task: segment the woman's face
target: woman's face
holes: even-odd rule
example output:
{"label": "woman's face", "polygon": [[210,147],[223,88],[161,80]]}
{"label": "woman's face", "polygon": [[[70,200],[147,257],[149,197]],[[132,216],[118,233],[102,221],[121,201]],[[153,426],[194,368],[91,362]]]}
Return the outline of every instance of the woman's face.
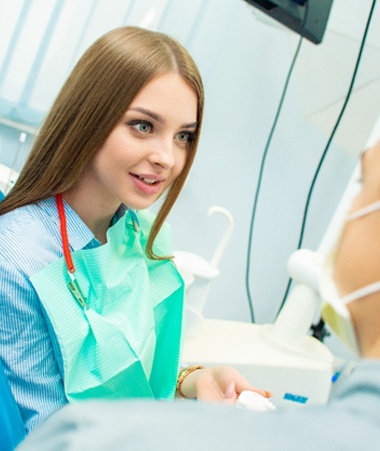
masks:
{"label": "woman's face", "polygon": [[92,198],[115,211],[122,202],[132,209],[145,209],[153,204],[180,174],[184,167],[191,142],[197,127],[197,113],[198,101],[196,93],[182,77],[175,73],[167,73],[152,80],[136,95],[122,119],[115,127],[90,164],[84,176],[87,180],[85,184],[91,188]]}

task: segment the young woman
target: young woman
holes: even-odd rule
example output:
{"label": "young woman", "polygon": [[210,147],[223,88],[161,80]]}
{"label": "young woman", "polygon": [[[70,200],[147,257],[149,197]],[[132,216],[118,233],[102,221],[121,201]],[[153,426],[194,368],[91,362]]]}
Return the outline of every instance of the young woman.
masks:
{"label": "young woman", "polygon": [[[108,33],[96,41],[79,60],[57,98],[43,125],[16,184],[0,205],[0,356],[27,429],[31,429],[67,402],[93,398],[172,398],[176,392],[185,397],[233,402],[242,390],[253,389],[247,380],[229,367],[210,368],[192,367],[178,374],[184,289],[183,282],[171,260],[170,232],[164,223],[186,179],[195,156],[202,121],[204,97],[201,78],[195,64],[185,49],[175,40],[163,34],[135,27],[122,27]],[[163,204],[155,218],[145,210],[160,198]]]}

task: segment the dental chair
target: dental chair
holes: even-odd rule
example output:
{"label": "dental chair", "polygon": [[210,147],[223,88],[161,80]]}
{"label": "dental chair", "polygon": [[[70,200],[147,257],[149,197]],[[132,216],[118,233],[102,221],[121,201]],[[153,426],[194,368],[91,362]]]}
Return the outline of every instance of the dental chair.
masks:
{"label": "dental chair", "polygon": [[4,372],[3,364],[0,359],[0,451],[13,451],[25,436],[25,429],[16,403],[11,392],[7,379]]}

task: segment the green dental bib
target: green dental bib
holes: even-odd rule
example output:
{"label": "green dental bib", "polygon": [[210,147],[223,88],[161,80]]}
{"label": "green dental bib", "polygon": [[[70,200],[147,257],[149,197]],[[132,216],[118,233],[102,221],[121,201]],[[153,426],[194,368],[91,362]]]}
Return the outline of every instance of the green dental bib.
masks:
{"label": "green dental bib", "polygon": [[[75,275],[89,308],[82,306],[73,295],[67,285],[70,280],[64,257],[30,277],[52,324],[61,349],[64,369],[64,388],[69,401],[93,398],[119,399],[124,398],[150,397],[168,399],[174,396],[178,371],[181,335],[184,283],[173,263],[169,260],[157,261],[148,259],[144,253],[153,218],[148,212],[138,212],[139,228],[135,228],[132,213],[128,212],[108,230],[106,244],[94,249],[76,251],[71,254],[76,270]],[[172,255],[170,231],[165,225],[155,241],[155,252],[160,255]]]}

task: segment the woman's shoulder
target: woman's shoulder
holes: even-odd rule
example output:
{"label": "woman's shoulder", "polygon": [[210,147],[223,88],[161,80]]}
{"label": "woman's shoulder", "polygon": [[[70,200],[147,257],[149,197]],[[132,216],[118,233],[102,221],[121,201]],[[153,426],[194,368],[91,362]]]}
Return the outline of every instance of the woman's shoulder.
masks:
{"label": "woman's shoulder", "polygon": [[42,207],[41,203],[22,206],[0,216],[0,242],[6,237],[10,236],[21,239],[25,236],[30,239],[33,233],[46,229],[46,221],[43,219],[47,212]]}
{"label": "woman's shoulder", "polygon": [[28,261],[46,260],[51,261],[52,255],[56,256],[59,251],[59,236],[56,231],[57,227],[54,218],[50,216],[49,209],[42,203],[38,203],[20,207],[10,212],[0,216],[0,259],[7,262],[15,265],[21,269],[26,265]]}

